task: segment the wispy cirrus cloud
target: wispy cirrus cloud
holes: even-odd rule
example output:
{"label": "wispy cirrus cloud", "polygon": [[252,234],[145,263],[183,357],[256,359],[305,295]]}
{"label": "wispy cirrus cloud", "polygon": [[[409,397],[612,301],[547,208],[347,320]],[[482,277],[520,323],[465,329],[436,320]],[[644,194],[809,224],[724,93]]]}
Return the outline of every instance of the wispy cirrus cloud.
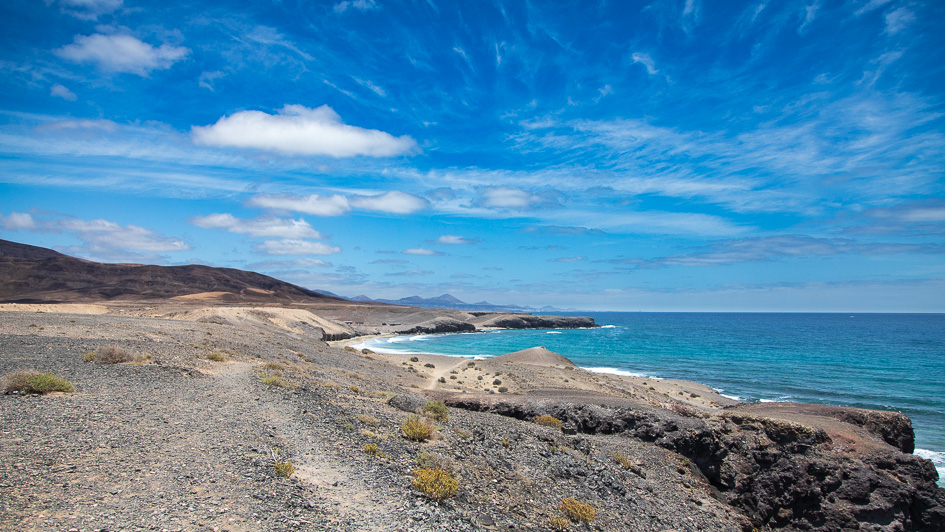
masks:
{"label": "wispy cirrus cloud", "polygon": [[282,239],[280,240],[267,240],[262,243],[255,245],[254,249],[268,255],[329,255],[341,252],[341,247],[328,245],[324,243],[298,239]]}
{"label": "wispy cirrus cloud", "polygon": [[390,191],[383,194],[372,196],[353,196],[350,200],[351,206],[365,210],[395,214],[410,214],[427,208],[430,204],[424,199],[413,195],[398,191]]}
{"label": "wispy cirrus cloud", "polygon": [[945,254],[945,246],[938,244],[916,244],[859,242],[851,239],[833,238],[821,238],[804,235],[784,235],[782,236],[756,237],[722,241],[696,249],[689,253],[646,259],[617,259],[612,262],[634,265],[639,268],[662,268],[674,266],[693,267],[708,267],[753,262],[763,262],[808,257],[852,254],[869,256],[911,253],[922,254]]}
{"label": "wispy cirrus cloud", "polygon": [[185,58],[191,52],[188,48],[165,43],[158,46],[154,46],[130,35],[122,34],[100,34],[77,35],[73,43],[53,51],[56,55],[77,63],[92,63],[105,72],[130,73],[145,77],[155,70],[169,69],[173,64]]}
{"label": "wispy cirrus cloud", "polygon": [[467,245],[475,243],[479,241],[476,240],[457,235],[443,235],[436,239],[436,243],[440,244],[453,245]]}
{"label": "wispy cirrus cloud", "polygon": [[443,253],[436,251],[424,248],[409,248],[404,250],[400,253],[408,255],[429,256],[442,256]]}
{"label": "wispy cirrus cloud", "polygon": [[63,12],[71,15],[83,20],[96,20],[99,16],[114,12],[123,6],[123,0],[58,0],[58,4]]}
{"label": "wispy cirrus cloud", "polygon": [[388,157],[413,153],[418,149],[416,141],[407,135],[397,137],[382,131],[362,128],[345,124],[334,110],[326,105],[314,109],[299,105],[286,105],[276,114],[270,114],[260,111],[241,111],[221,118],[213,125],[192,127],[192,136],[196,144],[218,147],[251,148],[291,155],[320,155],[338,158],[359,156]]}

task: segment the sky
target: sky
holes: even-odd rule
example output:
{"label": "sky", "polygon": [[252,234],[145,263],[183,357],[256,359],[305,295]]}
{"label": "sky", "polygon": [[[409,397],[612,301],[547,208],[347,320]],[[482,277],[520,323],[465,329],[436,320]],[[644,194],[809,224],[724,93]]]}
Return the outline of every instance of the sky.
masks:
{"label": "sky", "polygon": [[276,1],[5,0],[0,9],[0,237],[98,261],[176,265],[193,263],[253,270],[299,285],[348,297],[396,298],[450,294],[469,302],[623,311],[945,312],[945,3],[937,0],[747,1],[678,0],[573,2],[404,0]]}

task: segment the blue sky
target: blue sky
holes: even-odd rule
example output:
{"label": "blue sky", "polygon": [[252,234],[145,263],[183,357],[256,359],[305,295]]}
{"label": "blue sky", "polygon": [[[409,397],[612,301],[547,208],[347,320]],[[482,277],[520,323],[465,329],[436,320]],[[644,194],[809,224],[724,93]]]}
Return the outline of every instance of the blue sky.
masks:
{"label": "blue sky", "polygon": [[0,237],[95,260],[166,264],[199,263],[259,271],[310,288],[381,298],[450,293],[464,300],[593,310],[882,311],[945,311],[945,3],[887,0],[744,2],[689,0],[634,2],[425,1],[349,0],[338,2],[138,2],[134,0],[7,0],[0,10]]}

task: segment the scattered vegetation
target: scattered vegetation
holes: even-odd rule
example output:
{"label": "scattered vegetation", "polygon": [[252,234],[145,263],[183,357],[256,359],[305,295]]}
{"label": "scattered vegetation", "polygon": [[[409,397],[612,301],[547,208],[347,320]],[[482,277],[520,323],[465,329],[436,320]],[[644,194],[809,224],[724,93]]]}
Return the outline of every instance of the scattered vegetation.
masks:
{"label": "scattered vegetation", "polygon": [[228,359],[226,357],[223,353],[217,352],[211,352],[206,354],[206,359],[216,362],[224,362]]}
{"label": "scattered vegetation", "polygon": [[4,391],[7,393],[17,392],[18,393],[30,393],[43,394],[53,392],[64,392],[68,393],[74,391],[74,386],[68,381],[57,376],[50,372],[45,373],[41,373],[34,371],[22,371],[9,374],[4,377]]}
{"label": "scattered vegetation", "polygon": [[574,521],[585,523],[592,521],[596,518],[594,507],[587,503],[581,502],[572,498],[563,498],[559,504],[559,510],[569,518]]}
{"label": "scattered vegetation", "polygon": [[533,419],[536,424],[552,427],[558,429],[562,429],[562,421],[552,416],[548,415],[541,415]]}
{"label": "scattered vegetation", "polygon": [[419,468],[414,471],[414,477],[411,481],[412,485],[425,495],[438,502],[453,496],[458,492],[459,485],[457,479],[448,471],[437,468]]}
{"label": "scattered vegetation", "polygon": [[84,360],[89,362],[93,362],[105,364],[114,364],[130,362],[136,359],[129,351],[117,346],[109,345],[101,348],[94,352],[85,355]]}
{"label": "scattered vegetation", "polygon": [[431,420],[426,418],[422,418],[417,415],[409,415],[401,427],[405,437],[411,440],[421,442],[430,439],[434,431],[434,427]]}
{"label": "scattered vegetation", "polygon": [[431,414],[434,419],[438,421],[444,422],[448,421],[449,413],[443,401],[431,400],[426,402],[423,408],[423,412]]}
{"label": "scattered vegetation", "polygon": [[273,362],[266,362],[261,366],[263,370],[268,370],[281,371],[286,369],[286,366],[284,364]]}

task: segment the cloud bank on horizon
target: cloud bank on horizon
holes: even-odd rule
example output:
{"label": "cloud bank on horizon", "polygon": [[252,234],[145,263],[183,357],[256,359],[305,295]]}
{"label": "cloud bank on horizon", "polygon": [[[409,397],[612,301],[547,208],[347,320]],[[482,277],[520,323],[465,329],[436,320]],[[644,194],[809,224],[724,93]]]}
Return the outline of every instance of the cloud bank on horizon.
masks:
{"label": "cloud bank on horizon", "polygon": [[170,264],[197,263],[252,269],[304,286],[345,295],[394,299],[450,293],[463,300],[598,310],[945,311],[945,34],[945,4],[935,1],[871,0],[708,3],[700,0],[604,2],[494,1],[490,2],[394,1],[137,3],[132,0],[12,0],[0,8],[0,238],[44,246],[93,260]]}

